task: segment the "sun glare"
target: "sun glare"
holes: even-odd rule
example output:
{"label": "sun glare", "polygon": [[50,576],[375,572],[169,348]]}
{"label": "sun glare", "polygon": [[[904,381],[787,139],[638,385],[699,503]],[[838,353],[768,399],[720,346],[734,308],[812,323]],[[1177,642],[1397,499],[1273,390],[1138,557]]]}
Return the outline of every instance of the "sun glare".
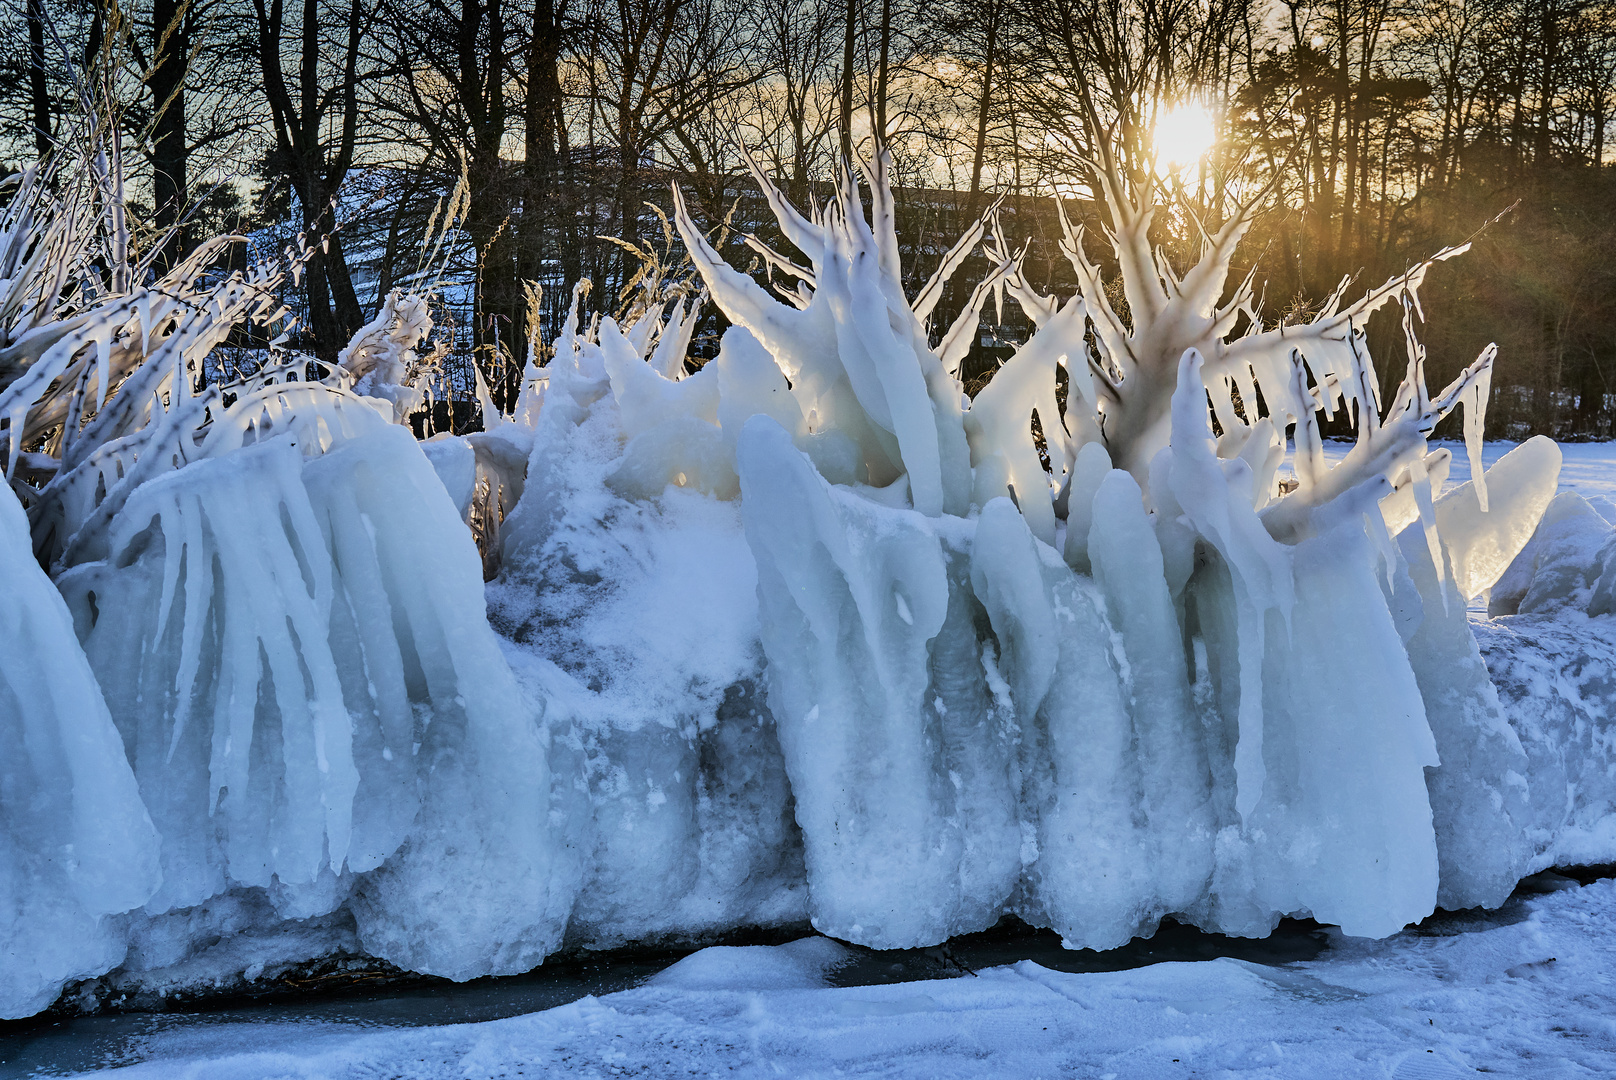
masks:
{"label": "sun glare", "polygon": [[1202,104],[1184,103],[1162,111],[1158,115],[1153,134],[1153,140],[1159,161],[1181,166],[1193,164],[1210,149],[1215,139],[1215,131],[1212,115]]}

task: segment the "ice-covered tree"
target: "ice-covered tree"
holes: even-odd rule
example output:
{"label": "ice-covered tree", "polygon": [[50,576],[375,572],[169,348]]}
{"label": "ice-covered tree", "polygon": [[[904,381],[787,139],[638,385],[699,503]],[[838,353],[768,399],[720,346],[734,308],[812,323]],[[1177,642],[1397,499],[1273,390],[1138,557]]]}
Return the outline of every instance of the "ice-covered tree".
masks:
{"label": "ice-covered tree", "polygon": [[[542,706],[520,690],[484,617],[481,567],[454,502],[403,420],[423,395],[418,347],[432,325],[423,297],[392,295],[322,380],[309,381],[306,357],[280,355],[240,382],[204,381],[210,353],[239,327],[282,324],[279,291],[322,241],[233,271],[222,256],[243,237],[216,237],[161,274],[130,239],[115,126],[90,116],[56,156],[11,178],[0,226],[0,408],[7,487],[0,494],[0,546],[9,652],[0,677],[0,873],[0,1016],[25,1015],[46,1005],[66,980],[99,974],[122,960],[128,928],[103,916],[141,908],[149,919],[257,888],[282,918],[310,918],[348,903],[373,953],[450,975],[529,969],[556,947],[580,872],[575,854],[551,836],[566,816],[550,789]],[[496,876],[469,872],[483,861],[504,867]]]}
{"label": "ice-covered tree", "polygon": [[[1100,192],[1127,313],[1115,310],[1083,232],[1067,226],[1061,247],[1079,277],[1076,296],[1040,296],[1024,282],[1010,239],[993,230],[985,246],[997,269],[934,348],[926,322],[941,285],[983,233],[973,228],[915,299],[904,295],[885,154],[868,164],[869,219],[849,174],[828,204],[798,212],[756,166],[752,174],[802,261],[775,251],[765,258],[799,282],[780,299],[722,262],[679,202],[676,222],[713,300],[733,323],[718,370],[746,371],[747,406],[727,394],[720,408],[755,413],[736,443],[744,519],[757,562],[771,694],[804,831],[817,925],[871,944],[916,944],[973,926],[1012,898],[1075,942],[1113,945],[1170,911],[1230,932],[1263,932],[1281,912],[1305,910],[1357,932],[1384,933],[1429,910],[1438,895],[1438,852],[1424,770],[1492,722],[1476,713],[1429,715],[1391,607],[1411,558],[1434,566],[1424,609],[1444,615],[1464,602],[1446,582],[1456,573],[1473,594],[1501,573],[1551,494],[1559,457],[1551,446],[1530,446],[1517,483],[1489,502],[1482,477],[1448,498],[1474,502],[1477,515],[1439,512],[1431,481],[1449,457],[1426,446],[1436,422],[1463,401],[1471,460],[1477,463],[1492,349],[1433,398],[1414,331],[1418,288],[1431,266],[1464,250],[1452,247],[1348,304],[1344,285],[1309,324],[1264,327],[1249,279],[1228,290],[1230,260],[1255,208],[1243,205],[1215,228],[1189,218],[1202,237],[1198,262],[1181,271],[1149,239],[1159,185],[1102,160]],[[954,376],[989,290],[1007,289],[1036,329],[972,401]],[[1382,403],[1363,328],[1375,310],[1400,301],[1409,335],[1406,375],[1391,401]],[[1504,844],[1486,865],[1452,866],[1445,890],[1492,903],[1512,884],[1519,851]],[[1355,446],[1333,466],[1324,457],[1317,417],[1344,414],[1357,430]],[[1444,841],[1493,824],[1438,809],[1435,828]],[[1501,750],[1465,782],[1500,789],[1513,759]],[[1021,834],[1040,838],[1019,865],[980,861]],[[1390,539],[1418,518],[1419,553]],[[1280,484],[1288,438],[1295,447],[1295,484]],[[1031,421],[1038,415],[1052,467],[1042,464]],[[1057,368],[1067,373],[1064,409],[1058,405]],[[984,647],[971,610],[993,627]]]}
{"label": "ice-covered tree", "polygon": [[[583,282],[547,365],[531,349],[511,416],[479,385],[485,430],[418,443],[402,423],[430,388],[430,309],[423,296],[393,295],[320,381],[295,357],[230,386],[198,386],[210,350],[243,321],[279,319],[274,291],[299,254],[231,274],[217,263],[225,237],[158,279],[145,273],[122,228],[115,147],[93,140],[49,185],[25,172],[1,220],[0,413],[10,484],[0,495],[0,608],[14,645],[0,661],[0,928],[0,1013],[32,1012],[67,980],[108,970],[132,937],[196,946],[223,909],[255,930],[331,917],[374,956],[456,978],[529,969],[568,940],[589,946],[800,922],[869,946],[929,945],[1016,913],[1079,947],[1117,945],[1168,915],[1233,934],[1264,934],[1282,914],[1309,914],[1356,934],[1388,934],[1442,905],[1494,904],[1568,842],[1593,851],[1616,800],[1597,744],[1569,766],[1552,740],[1505,713],[1464,610],[1521,552],[1554,492],[1559,450],[1535,439],[1447,493],[1448,451],[1427,446],[1435,422],[1461,403],[1474,463],[1491,351],[1433,397],[1415,330],[1425,263],[1303,325],[1263,327],[1250,288],[1225,281],[1249,208],[1203,230],[1198,262],[1179,269],[1148,242],[1159,184],[1103,168],[1106,260],[1066,229],[1078,295],[1039,296],[992,216],[969,230],[918,294],[904,292],[886,159],[866,164],[870,214],[849,174],[826,205],[799,211],[753,170],[795,254],[753,247],[794,285],[770,291],[722,262],[681,203],[674,217],[700,283],[651,273],[615,318],[587,315]],[[1607,612],[1616,572],[1572,567],[1563,538],[1611,531],[1594,508],[1561,501],[1497,602],[1525,612],[1578,595]],[[999,288],[1028,310],[1035,331],[973,399],[956,378],[985,303]],[[1408,352],[1401,386],[1383,402],[1362,324],[1389,303],[1402,307]],[[994,269],[935,343],[930,321],[944,285],[980,242]],[[709,364],[688,363],[703,289],[733,323]],[[1357,441],[1332,465],[1319,436],[1319,416],[1346,416]],[[1100,265],[1115,262],[1126,311],[1113,309]]]}

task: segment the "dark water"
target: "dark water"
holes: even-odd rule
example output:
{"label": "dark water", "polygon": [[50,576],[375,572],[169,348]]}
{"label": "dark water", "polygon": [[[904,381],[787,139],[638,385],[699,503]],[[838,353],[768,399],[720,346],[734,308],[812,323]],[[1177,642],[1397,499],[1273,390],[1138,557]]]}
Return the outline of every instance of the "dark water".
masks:
{"label": "dark water", "polygon": [[[356,976],[279,989],[271,995],[207,1001],[169,1012],[132,1012],[0,1022],[0,1079],[66,1074],[139,1062],[153,1036],[223,1023],[338,1025],[353,1027],[407,1027],[481,1022],[549,1009],[581,998],[631,989],[695,949],[661,951],[632,950],[552,963],[524,975],[456,982],[405,976],[377,989]],[[854,947],[855,957],[828,976],[836,986],[873,985],[942,978],[970,978],[975,970],[1029,960],[1051,969],[1074,973],[1116,971],[1172,961],[1198,961],[1227,957],[1272,966],[1313,959],[1328,948],[1330,931],[1308,920],[1285,920],[1265,939],[1229,938],[1166,920],[1155,935],[1106,952],[1064,949],[1057,935],[1008,918],[992,930],[957,938],[938,948],[882,951]],[[1497,912],[1438,913],[1408,932],[1426,934],[1461,933],[1524,919],[1526,897],[1610,874],[1610,868],[1540,874],[1523,882],[1515,897]],[[777,944],[812,932],[804,929],[728,939],[725,944]]]}
{"label": "dark water", "polygon": [[586,962],[543,967],[525,975],[457,983],[434,979],[372,991],[350,983],[334,989],[309,991],[306,996],[219,1001],[181,1011],[112,1013],[38,1021],[0,1022],[0,1078],[59,1075],[143,1061],[150,1037],[190,1027],[231,1023],[272,1024],[338,1024],[359,1027],[407,1027],[480,1022],[549,1009],[589,995],[602,995],[632,988],[680,958],[680,953],[656,953],[642,956],[613,955]]}

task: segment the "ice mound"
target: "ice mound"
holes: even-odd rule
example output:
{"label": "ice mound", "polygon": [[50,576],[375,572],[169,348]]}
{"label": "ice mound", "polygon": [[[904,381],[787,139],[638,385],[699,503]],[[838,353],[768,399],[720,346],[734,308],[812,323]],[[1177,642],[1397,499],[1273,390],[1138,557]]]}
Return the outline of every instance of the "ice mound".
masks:
{"label": "ice mound", "polygon": [[[322,384],[297,360],[191,397],[192,373],[258,294],[234,279],[230,315],[150,338],[149,311],[128,299],[0,393],[14,455],[30,422],[28,514],[0,498],[0,544],[15,648],[0,664],[0,891],[0,1008],[32,1011],[65,981],[123,964],[108,985],[160,987],[348,947],[456,980],[528,970],[553,953],[800,923],[869,947],[927,946],[1017,913],[1079,947],[1118,946],[1170,915],[1225,934],[1264,935],[1284,915],[1310,915],[1355,935],[1387,936],[1435,907],[1500,904],[1521,875],[1553,861],[1616,858],[1616,794],[1609,738],[1616,672],[1616,508],[1556,496],[1559,450],[1532,439],[1482,474],[1480,443],[1494,352],[1489,347],[1440,393],[1428,388],[1415,293],[1439,254],[1350,303],[1337,293],[1307,324],[1264,328],[1250,282],[1225,288],[1244,217],[1225,221],[1182,275],[1149,242],[1155,195],[1117,174],[1100,186],[1127,314],[1070,222],[1059,243],[1080,284],[1066,299],[1036,293],[994,220],[975,224],[913,298],[906,292],[885,155],[865,165],[870,212],[852,175],[806,217],[753,172],[805,266],[770,250],[768,264],[799,283],[773,292],[723,263],[674,194],[693,278],[645,277],[618,317],[581,322],[582,282],[549,364],[530,351],[516,409],[502,417],[479,378],[484,431],[417,443],[403,423],[432,385],[425,301],[395,295]],[[667,975],[670,986],[818,980],[838,949],[820,939],[775,950],[702,953]],[[988,296],[1018,302],[1034,330],[973,400],[957,377]],[[1365,319],[1388,305],[1403,309],[1407,373],[1386,401],[1366,351]],[[930,326],[943,286],[980,242],[992,269],[949,328]],[[1443,494],[1451,453],[1427,439],[1458,408],[1475,480]],[[689,362],[703,303],[694,276],[731,324],[705,366]],[[1357,439],[1340,459],[1326,457],[1319,418],[1348,417]],[[1472,625],[1467,603],[1489,590],[1493,621]],[[72,406],[37,399],[59,377]],[[110,356],[123,382],[104,394]]]}
{"label": "ice mound", "polygon": [[[1358,934],[1385,935],[1432,910],[1439,894],[1439,837],[1451,842],[1449,899],[1493,903],[1524,857],[1518,843],[1480,861],[1470,854],[1517,825],[1508,795],[1520,759],[1463,618],[1464,597],[1488,588],[1527,540],[1554,487],[1559,452],[1540,441],[1436,505],[1448,454],[1425,447],[1435,419],[1463,404],[1469,453],[1476,459],[1493,353],[1488,349],[1440,395],[1427,391],[1413,294],[1430,263],[1295,332],[1251,330],[1227,341],[1244,300],[1217,307],[1239,220],[1206,241],[1202,263],[1181,279],[1144,255],[1151,206],[1131,201],[1122,179],[1104,192],[1133,323],[1113,313],[1077,229],[1063,243],[1083,291],[1065,304],[1030,290],[1002,242],[988,247],[1002,262],[986,284],[1015,295],[1037,330],[973,400],[964,401],[926,331],[927,300],[951,261],[912,303],[903,293],[881,156],[868,165],[873,214],[867,220],[849,177],[812,221],[792,211],[754,167],[786,235],[811,265],[771,260],[805,282],[783,305],[723,264],[680,206],[676,221],[714,302],[749,338],[727,342],[717,415],[735,446],[746,532],[755,558],[770,695],[804,838],[813,922],[821,930],[871,945],[917,945],[985,924],[999,907],[1015,907],[1081,945],[1117,945],[1170,912],[1224,932],[1262,934],[1283,914],[1308,913]],[[1400,298],[1409,348],[1409,374],[1385,412],[1369,388],[1358,320]],[[1359,417],[1359,442],[1338,466],[1325,462],[1315,414],[1341,408]],[[850,469],[820,467],[813,443],[833,438],[849,448]],[[1298,484],[1281,489],[1275,473],[1294,425]],[[1455,765],[1437,780],[1438,732]],[[1055,400],[1057,369],[1068,375],[1065,410]],[[1270,415],[1240,410],[1262,390]],[[1476,786],[1491,815],[1469,813]],[[1018,860],[1001,857],[1019,833]]]}
{"label": "ice mound", "polygon": [[1525,770],[1507,777],[1513,806],[1525,803],[1525,812],[1514,810],[1522,838],[1514,843],[1525,848],[1523,874],[1556,865],[1595,865],[1616,862],[1616,740],[1612,736],[1612,716],[1616,716],[1616,621],[1609,616],[1589,617],[1575,610],[1500,618],[1474,624],[1475,633],[1506,717],[1525,754]]}
{"label": "ice mound", "polygon": [[809,937],[778,946],[709,947],[686,957],[652,977],[645,985],[668,990],[701,991],[742,991],[822,988],[826,986],[826,973],[852,958],[852,951],[827,937]]}
{"label": "ice mound", "polygon": [[1413,525],[1401,532],[1387,590],[1418,684],[1441,763],[1427,774],[1440,860],[1439,905],[1449,909],[1501,905],[1527,870],[1533,846],[1527,837],[1528,763],[1520,740],[1507,719],[1465,613],[1469,598],[1495,588],[1495,582],[1528,545],[1528,523],[1541,519],[1554,491],[1560,464],[1559,449],[1547,439],[1532,439],[1508,453],[1484,475],[1491,506],[1481,512],[1476,483],[1463,483],[1434,504],[1446,574],[1439,574],[1424,531]]}
{"label": "ice mound", "polygon": [[[1510,850],[1522,874],[1554,865],[1616,861],[1616,739],[1612,738],[1612,717],[1616,715],[1616,541],[1616,509],[1605,499],[1589,500],[1569,490],[1551,499],[1534,533],[1490,591],[1489,619],[1471,624],[1503,714],[1522,748],[1505,775],[1507,785],[1489,794],[1495,807],[1501,799],[1515,828],[1490,839],[1485,850],[1471,852],[1477,863],[1500,862],[1499,851]],[[1472,804],[1488,790],[1468,777]],[[1475,817],[1486,817],[1487,806],[1471,806]]]}
{"label": "ice mound", "polygon": [[[1616,610],[1610,599],[1616,576],[1606,574],[1615,530],[1609,520],[1578,494],[1569,491],[1557,494],[1547,507],[1535,532],[1493,587],[1487,608],[1490,615],[1538,614],[1569,610],[1603,613]],[[1603,579],[1607,582],[1603,589],[1597,588]]]}

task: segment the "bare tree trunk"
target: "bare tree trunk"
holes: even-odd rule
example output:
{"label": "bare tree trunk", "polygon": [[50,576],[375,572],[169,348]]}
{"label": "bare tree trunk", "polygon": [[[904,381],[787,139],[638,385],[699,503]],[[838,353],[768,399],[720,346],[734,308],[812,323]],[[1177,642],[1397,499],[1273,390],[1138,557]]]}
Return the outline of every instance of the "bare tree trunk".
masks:
{"label": "bare tree trunk", "polygon": [[49,155],[53,145],[53,125],[45,59],[45,14],[42,0],[27,0],[26,15],[28,33],[29,81],[31,114],[36,154],[42,159]]}
{"label": "bare tree trunk", "polygon": [[887,137],[887,102],[889,91],[889,61],[891,30],[891,0],[882,0],[881,19],[879,33],[878,77],[875,90],[874,117],[875,137],[878,142],[883,142]]}
{"label": "bare tree trunk", "polygon": [[853,77],[858,9],[858,0],[846,0],[844,32],[843,62],[841,76],[840,126],[842,155],[845,161],[851,161],[853,154],[852,125],[853,99]]}
{"label": "bare tree trunk", "polygon": [[968,210],[968,218],[974,219],[978,212],[995,72],[997,37],[999,10],[996,0],[989,5],[984,55],[984,66],[982,84],[977,104],[977,118]]}
{"label": "bare tree trunk", "polygon": [[[319,81],[322,44],[318,0],[304,0],[299,35],[299,61],[295,99],[281,66],[280,43],[285,37],[284,0],[253,0],[258,27],[258,54],[276,142],[272,162],[291,185],[301,205],[302,220],[311,248],[304,277],[315,354],[330,363],[364,320],[338,235],[322,246],[320,235],[330,231],[332,202],[352,164],[359,120],[357,70],[362,22],[360,0],[350,0],[343,65],[338,84],[327,91]],[[340,105],[335,149],[327,142],[328,113]]]}
{"label": "bare tree trunk", "polygon": [[[152,11],[153,48],[147,78],[155,108],[152,151],[154,220],[159,229],[168,229],[180,222],[188,196],[188,160],[186,80],[190,48],[190,17],[185,0],[155,0]],[[183,255],[190,245],[183,235],[169,241],[158,262],[167,267]]]}
{"label": "bare tree trunk", "polygon": [[1554,0],[1542,0],[1539,37],[1540,46],[1538,98],[1538,115],[1534,133],[1533,148],[1533,161],[1540,165],[1547,163],[1552,155],[1552,118],[1558,86],[1560,39],[1560,13]]}
{"label": "bare tree trunk", "polygon": [[[534,0],[527,64],[527,82],[524,115],[524,155],[516,275],[523,281],[537,281],[542,277],[547,235],[565,229],[560,208],[562,109],[559,69],[565,3],[558,9],[553,0]],[[528,349],[526,318],[512,320],[512,354],[520,361]],[[564,266],[563,275],[569,280],[577,276],[577,268]],[[559,254],[565,249],[558,236],[556,247]]]}
{"label": "bare tree trunk", "polygon": [[[1349,0],[1336,0],[1336,46],[1339,51],[1337,64],[1335,101],[1330,131],[1327,174],[1319,207],[1320,221],[1325,224],[1324,235],[1328,238],[1328,222],[1334,209],[1342,142],[1342,130],[1351,95],[1349,59],[1350,37]],[[1350,199],[1350,186],[1346,198]]]}

